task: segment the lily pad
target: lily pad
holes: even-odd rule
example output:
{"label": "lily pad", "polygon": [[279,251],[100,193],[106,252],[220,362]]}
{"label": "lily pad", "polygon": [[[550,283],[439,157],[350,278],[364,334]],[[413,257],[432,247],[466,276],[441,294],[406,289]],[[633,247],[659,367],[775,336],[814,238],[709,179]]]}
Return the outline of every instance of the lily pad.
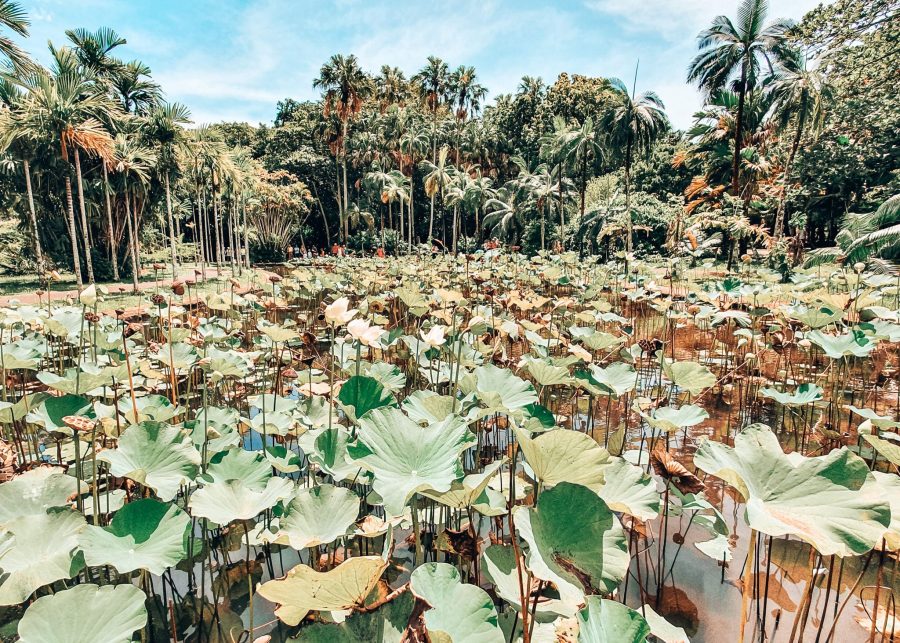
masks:
{"label": "lily pad", "polygon": [[412,572],[410,582],[413,593],[431,607],[424,615],[426,627],[432,637],[444,635],[451,641],[478,643],[504,643],[504,638],[499,626],[497,614],[490,596],[482,589],[470,584],[462,584],[458,569],[446,563],[430,562],[420,566]]}

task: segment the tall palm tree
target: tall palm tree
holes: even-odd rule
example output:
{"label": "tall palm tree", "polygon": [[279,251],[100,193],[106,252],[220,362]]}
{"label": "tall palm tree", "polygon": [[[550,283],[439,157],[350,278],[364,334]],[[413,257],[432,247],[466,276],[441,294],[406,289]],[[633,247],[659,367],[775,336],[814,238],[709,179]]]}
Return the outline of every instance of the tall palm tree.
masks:
{"label": "tall palm tree", "polygon": [[[58,145],[60,157],[67,166],[71,157],[74,161],[80,204],[82,234],[89,280],[94,281],[93,267],[91,259],[90,242],[84,198],[80,152],[99,157],[102,162],[110,162],[113,149],[112,139],[100,120],[114,120],[116,111],[90,75],[62,71],[54,74],[42,73],[31,76],[28,82],[29,100],[26,112],[27,127],[34,133],[34,137],[47,136]],[[64,174],[67,208],[75,274],[79,287],[83,286],[78,250],[71,180],[70,175],[67,170]]]}
{"label": "tall palm tree", "polygon": [[115,137],[113,162],[115,171],[121,175],[126,216],[126,227],[128,231],[131,253],[133,289],[137,292],[141,266],[140,257],[139,237],[140,225],[137,208],[137,195],[147,188],[150,182],[152,170],[157,164],[156,156],[150,148],[142,144],[136,136],[120,133]]}
{"label": "tall palm tree", "polygon": [[566,159],[570,160],[575,168],[579,168],[581,177],[580,190],[580,216],[584,218],[585,206],[585,198],[588,176],[589,164],[599,162],[603,157],[604,151],[600,131],[596,129],[592,118],[588,116],[580,126],[570,131],[562,140],[562,153]]}
{"label": "tall palm tree", "polygon": [[481,108],[481,104],[488,90],[478,82],[475,67],[461,65],[451,73],[448,80],[450,101],[455,105],[455,114],[457,125],[456,165],[460,164],[460,147],[461,129],[459,125],[478,112]]}
{"label": "tall palm tree", "polygon": [[161,87],[150,78],[151,69],[139,61],[130,61],[114,70],[108,82],[113,93],[117,98],[123,110],[127,113],[146,114],[161,100]]}
{"label": "tall palm tree", "polygon": [[433,163],[427,160],[422,163],[426,172],[424,180],[425,193],[431,200],[431,215],[429,220],[428,237],[429,244],[432,240],[433,236],[434,212],[434,204],[435,198],[439,193],[443,199],[445,189],[452,179],[449,166],[447,164],[447,158],[449,150],[448,146],[442,146],[438,154],[437,162]]}
{"label": "tall palm tree", "polygon": [[447,100],[449,81],[448,65],[438,57],[428,56],[426,65],[411,78],[411,82],[418,92],[422,100],[423,104],[432,115],[432,163],[437,163],[437,113]]}
{"label": "tall palm tree", "polygon": [[409,168],[410,172],[409,183],[408,236],[408,240],[410,251],[415,242],[415,220],[414,205],[415,173],[417,165],[427,152],[429,144],[429,138],[423,130],[412,125],[400,138],[400,152],[402,156],[409,158]]}
{"label": "tall palm tree", "polygon": [[[8,29],[20,36],[27,37],[30,24],[27,15],[18,2],[10,0],[0,0],[0,29]],[[24,75],[35,71],[35,65],[24,51],[13,42],[4,32],[0,30],[0,59],[5,58],[11,64],[14,71],[19,74]]]}
{"label": "tall palm tree", "polygon": [[804,55],[798,51],[791,51],[783,59],[769,88],[774,100],[775,115],[780,129],[784,132],[792,122],[795,129],[787,160],[784,167],[783,189],[779,199],[773,232],[776,239],[781,238],[785,227],[785,204],[790,184],[791,169],[798,149],[805,131],[811,132],[814,137],[820,133],[824,124],[827,107],[833,97],[833,91],[819,69],[808,69]]}
{"label": "tall palm tree", "polygon": [[652,91],[645,92],[636,98],[633,89],[630,94],[625,84],[619,79],[612,77],[609,81],[617,103],[615,107],[609,114],[605,123],[611,146],[624,154],[626,244],[626,252],[631,254],[633,241],[632,220],[630,209],[630,187],[631,171],[634,155],[648,152],[657,138],[668,129],[668,120],[665,114],[663,101]]}
{"label": "tall palm tree", "polygon": [[375,78],[376,93],[378,100],[381,113],[385,113],[390,106],[395,105],[403,105],[408,97],[409,93],[409,85],[404,73],[400,68],[387,65],[382,65],[380,72]]}
{"label": "tall palm tree", "polygon": [[568,125],[562,117],[556,116],[553,120],[553,131],[542,136],[540,156],[552,166],[555,167],[555,176],[559,187],[557,195],[560,224],[560,239],[564,248],[565,240],[565,190],[566,186],[565,167],[568,161],[568,145],[574,133],[574,128]]}
{"label": "tall palm tree", "polygon": [[349,123],[361,111],[364,100],[372,94],[373,86],[371,79],[360,67],[356,56],[335,54],[321,67],[319,77],[313,81],[313,87],[324,91],[324,114],[327,119],[333,112],[337,114],[341,127],[341,132],[339,144],[343,176],[343,198],[341,206],[341,218],[344,223],[344,235],[345,241],[349,236],[346,213],[348,201],[347,148]]}
{"label": "tall palm tree", "polygon": [[496,191],[493,187],[493,182],[491,178],[483,175],[481,168],[477,166],[469,169],[476,175],[467,185],[466,190],[465,199],[475,216],[475,235],[476,239],[480,239],[481,226],[480,215],[483,210],[486,203],[488,201],[496,196]]}
{"label": "tall palm tree", "polygon": [[757,85],[765,66],[769,70],[784,56],[786,33],[792,23],[782,19],[765,26],[768,4],[767,0],[742,0],[738,8],[736,24],[724,14],[715,18],[710,26],[698,34],[698,46],[701,52],[690,64],[687,76],[688,82],[694,82],[709,95],[713,95],[729,85],[738,96],[738,100],[732,159],[732,193],[735,197],[740,193],[739,178],[739,167],[743,142],[744,109],[746,96],[751,89]]}
{"label": "tall palm tree", "polygon": [[121,62],[110,54],[114,49],[127,43],[126,39],[121,37],[112,28],[102,27],[93,32],[83,28],[69,30],[65,32],[74,50],[76,58],[84,68],[104,78],[110,77],[121,66]]}
{"label": "tall palm tree", "polygon": [[176,147],[183,142],[183,126],[190,123],[190,112],[185,106],[178,103],[157,105],[150,113],[144,124],[144,135],[153,144],[158,146],[157,163],[157,171],[163,178],[166,197],[166,207],[173,278],[176,279],[177,264],[176,241],[174,222],[172,211],[171,182],[171,176],[178,171],[178,156],[176,152]]}

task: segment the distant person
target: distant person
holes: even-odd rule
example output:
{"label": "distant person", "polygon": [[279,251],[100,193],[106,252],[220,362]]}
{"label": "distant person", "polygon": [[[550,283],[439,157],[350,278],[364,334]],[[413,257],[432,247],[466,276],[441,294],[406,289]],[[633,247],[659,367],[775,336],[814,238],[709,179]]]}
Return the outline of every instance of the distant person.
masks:
{"label": "distant person", "polygon": [[287,249],[287,255],[288,261],[292,260],[294,256],[294,247],[289,245]]}
{"label": "distant person", "polygon": [[376,252],[376,256],[379,258],[385,258],[385,252],[383,247],[379,246]]}
{"label": "distant person", "polygon": [[339,252],[339,246],[337,242],[334,242],[332,246],[332,255],[336,257],[338,256]]}

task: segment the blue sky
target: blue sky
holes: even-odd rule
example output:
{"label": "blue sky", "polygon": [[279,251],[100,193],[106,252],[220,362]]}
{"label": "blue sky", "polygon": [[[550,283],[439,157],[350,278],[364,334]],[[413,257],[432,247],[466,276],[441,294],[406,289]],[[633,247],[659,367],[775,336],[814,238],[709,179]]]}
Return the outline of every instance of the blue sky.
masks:
{"label": "blue sky", "polygon": [[[197,123],[239,119],[253,124],[272,121],[279,98],[315,98],[311,83],[321,65],[332,53],[355,53],[366,70],[375,71],[386,62],[413,74],[430,54],[439,55],[453,68],[460,64],[474,65],[492,95],[514,91],[522,75],[540,76],[551,83],[561,71],[600,76],[619,76],[630,84],[639,58],[638,91],[653,89],[663,98],[673,124],[684,128],[700,102],[700,94],[684,83],[685,69],[695,53],[696,34],[718,13],[734,14],[738,0],[460,0],[445,2],[373,0],[26,0],[22,2],[32,21],[31,36],[23,46],[45,63],[47,40],[62,44],[66,28],[111,26],[129,41],[119,55],[147,62],[169,99],[188,104]],[[819,3],[815,0],[771,0],[770,16],[797,19]]]}

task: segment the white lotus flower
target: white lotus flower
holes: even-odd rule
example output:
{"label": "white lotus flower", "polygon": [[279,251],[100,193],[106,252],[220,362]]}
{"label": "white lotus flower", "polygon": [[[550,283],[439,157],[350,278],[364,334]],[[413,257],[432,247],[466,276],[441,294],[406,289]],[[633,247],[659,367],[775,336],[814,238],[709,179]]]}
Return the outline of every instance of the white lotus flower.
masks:
{"label": "white lotus flower", "polygon": [[351,336],[365,346],[375,346],[378,341],[385,331],[380,327],[370,325],[368,321],[364,319],[357,319],[350,321],[347,325],[347,331]]}
{"label": "white lotus flower", "polygon": [[84,290],[79,294],[79,299],[81,304],[89,307],[94,305],[97,301],[97,292],[95,287],[93,284]]}
{"label": "white lotus flower", "polygon": [[422,341],[423,340],[429,348],[436,348],[444,344],[446,341],[445,335],[446,327],[439,325],[435,325],[427,333],[421,332]]}
{"label": "white lotus flower", "polygon": [[341,297],[333,303],[325,308],[325,319],[327,323],[334,325],[342,325],[350,321],[357,313],[357,309],[349,309],[349,300],[345,297]]}

